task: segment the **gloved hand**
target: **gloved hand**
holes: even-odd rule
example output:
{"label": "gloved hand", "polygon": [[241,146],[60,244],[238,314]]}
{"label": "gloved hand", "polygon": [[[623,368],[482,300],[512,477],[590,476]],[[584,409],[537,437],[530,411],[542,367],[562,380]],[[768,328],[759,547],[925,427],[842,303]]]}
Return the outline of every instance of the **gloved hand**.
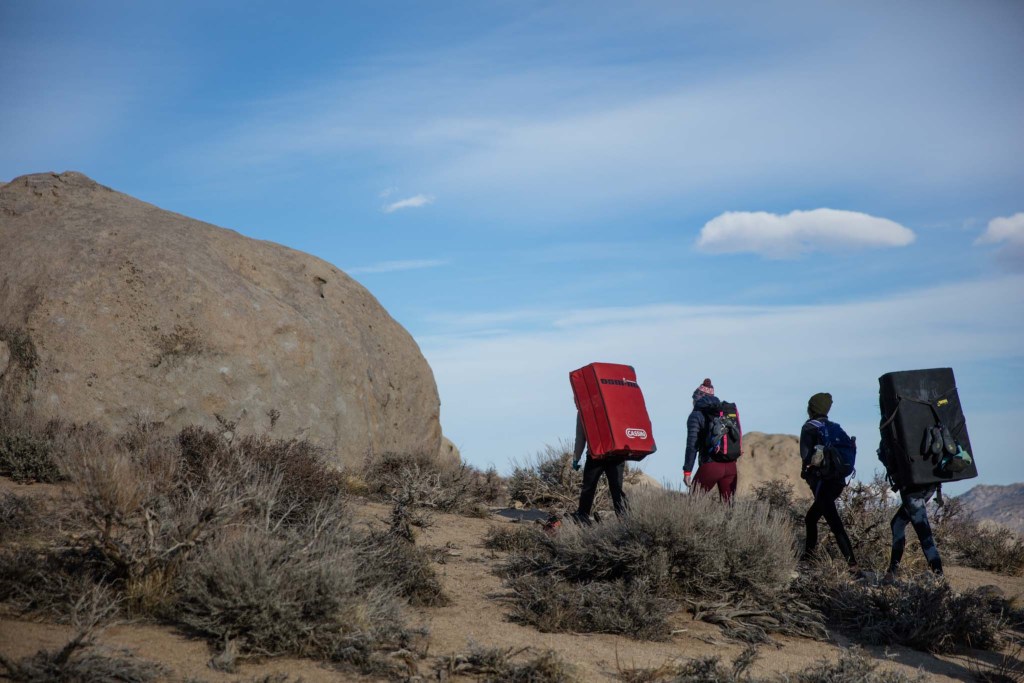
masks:
{"label": "gloved hand", "polygon": [[575,471],[579,471],[581,468],[581,464],[580,459],[576,458],[574,458],[572,463],[572,467]]}

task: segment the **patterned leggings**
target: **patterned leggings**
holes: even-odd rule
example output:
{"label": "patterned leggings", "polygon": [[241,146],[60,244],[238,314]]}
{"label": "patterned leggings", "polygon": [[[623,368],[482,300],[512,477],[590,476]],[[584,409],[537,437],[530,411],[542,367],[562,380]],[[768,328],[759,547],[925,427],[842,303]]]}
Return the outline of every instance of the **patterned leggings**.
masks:
{"label": "patterned leggings", "polygon": [[917,535],[930,568],[937,574],[942,574],[942,563],[931,530],[927,515],[926,504],[937,491],[937,484],[922,489],[909,492],[901,491],[902,505],[892,519],[891,523],[892,535],[892,544],[889,568],[889,572],[895,572],[901,562],[906,542],[905,530],[908,523],[912,524]]}

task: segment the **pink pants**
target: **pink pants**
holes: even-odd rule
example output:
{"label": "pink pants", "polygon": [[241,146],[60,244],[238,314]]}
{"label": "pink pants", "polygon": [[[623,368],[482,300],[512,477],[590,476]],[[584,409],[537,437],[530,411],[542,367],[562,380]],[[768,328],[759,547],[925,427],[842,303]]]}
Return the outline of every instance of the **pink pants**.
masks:
{"label": "pink pants", "polygon": [[710,461],[700,465],[693,479],[694,485],[700,486],[703,491],[708,492],[717,485],[720,497],[725,502],[729,502],[737,489],[737,471],[735,462],[722,463],[720,462]]}

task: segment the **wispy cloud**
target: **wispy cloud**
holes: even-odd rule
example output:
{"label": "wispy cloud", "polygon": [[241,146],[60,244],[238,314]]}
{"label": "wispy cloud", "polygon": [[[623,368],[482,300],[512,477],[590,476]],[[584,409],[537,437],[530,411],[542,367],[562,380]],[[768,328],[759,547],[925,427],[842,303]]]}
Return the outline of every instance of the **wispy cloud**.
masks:
{"label": "wispy cloud", "polygon": [[350,274],[369,274],[395,272],[439,267],[448,265],[449,261],[445,260],[435,260],[423,259],[421,260],[401,260],[387,261],[365,266],[361,266],[348,269],[346,272]]}
{"label": "wispy cloud", "polygon": [[913,231],[893,221],[859,212],[821,208],[809,211],[793,211],[785,215],[763,212],[726,212],[705,224],[697,241],[698,248],[713,253],[731,253],[750,252],[773,258],[791,258],[810,251],[859,248],[898,247],[912,243],[916,237]]}
{"label": "wispy cloud", "polygon": [[1024,211],[1008,217],[999,217],[990,221],[984,233],[976,239],[975,244],[982,245],[999,245],[997,252],[997,259],[1006,266],[1014,270],[1024,271]]}
{"label": "wispy cloud", "polygon": [[391,213],[402,209],[417,208],[434,203],[434,196],[419,194],[408,198],[399,200],[384,206],[382,210],[386,213]]}

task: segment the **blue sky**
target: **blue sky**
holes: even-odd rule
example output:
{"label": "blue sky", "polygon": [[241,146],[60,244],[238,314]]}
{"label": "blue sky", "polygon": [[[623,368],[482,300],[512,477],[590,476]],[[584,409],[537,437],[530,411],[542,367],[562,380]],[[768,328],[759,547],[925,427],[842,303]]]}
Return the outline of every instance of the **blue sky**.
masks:
{"label": "blue sky", "polygon": [[158,206],[315,254],[354,275],[415,336],[434,370],[442,401],[442,427],[472,465],[508,467],[572,435],[574,414],[567,372],[595,360],[633,364],[648,401],[659,451],[642,465],[653,476],[678,484],[689,395],[709,375],[721,395],[737,401],[747,430],[797,433],[808,395],[826,389],[835,395],[833,417],[861,438],[861,474],[870,472],[877,421],[877,376],[890,370],[953,366],[985,483],[1024,481],[1024,464],[1012,427],[1024,421],[1024,51],[1024,6],[1018,2],[766,3],[348,2],[344,3],[166,2],[0,3],[0,180],[32,172],[74,170]]}

